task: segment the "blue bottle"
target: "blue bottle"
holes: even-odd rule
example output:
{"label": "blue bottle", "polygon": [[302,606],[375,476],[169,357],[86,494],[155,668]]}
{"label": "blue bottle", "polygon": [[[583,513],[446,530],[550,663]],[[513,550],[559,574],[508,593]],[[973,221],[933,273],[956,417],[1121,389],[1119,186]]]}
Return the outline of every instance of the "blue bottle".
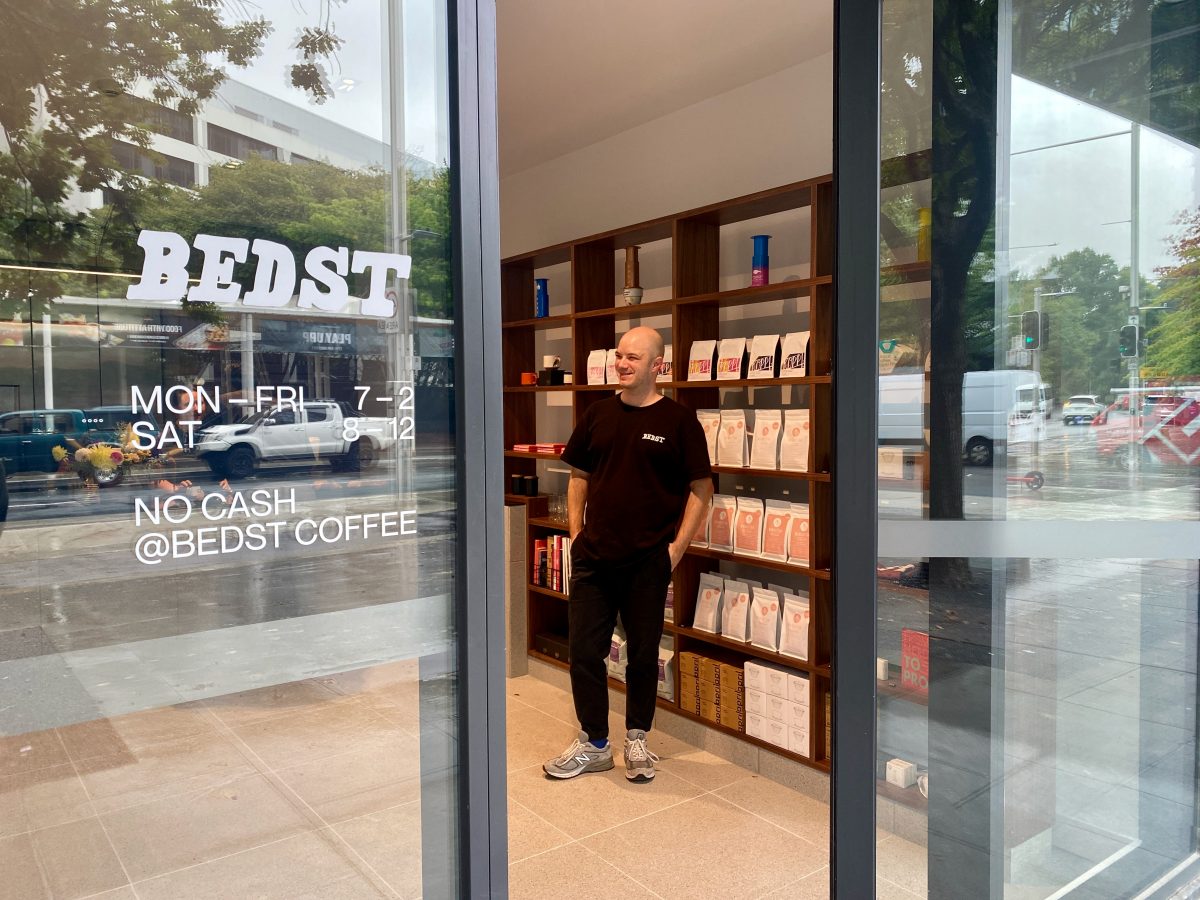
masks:
{"label": "blue bottle", "polygon": [[754,235],[752,238],[753,244],[752,275],[751,286],[761,286],[769,283],[769,269],[768,242],[771,235]]}
{"label": "blue bottle", "polygon": [[544,278],[537,278],[535,281],[535,309],[534,316],[537,318],[547,317],[549,313],[548,279]]}

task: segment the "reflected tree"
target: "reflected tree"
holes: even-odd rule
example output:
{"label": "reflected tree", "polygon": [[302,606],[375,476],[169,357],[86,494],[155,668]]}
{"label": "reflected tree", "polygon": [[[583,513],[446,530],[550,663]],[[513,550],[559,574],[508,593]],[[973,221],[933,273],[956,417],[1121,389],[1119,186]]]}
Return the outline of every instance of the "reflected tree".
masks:
{"label": "reflected tree", "polygon": [[1176,265],[1159,270],[1162,290],[1156,301],[1170,308],[1150,331],[1146,374],[1150,376],[1190,380],[1200,377],[1200,210],[1181,219],[1184,230],[1174,241],[1172,248],[1178,261]]}

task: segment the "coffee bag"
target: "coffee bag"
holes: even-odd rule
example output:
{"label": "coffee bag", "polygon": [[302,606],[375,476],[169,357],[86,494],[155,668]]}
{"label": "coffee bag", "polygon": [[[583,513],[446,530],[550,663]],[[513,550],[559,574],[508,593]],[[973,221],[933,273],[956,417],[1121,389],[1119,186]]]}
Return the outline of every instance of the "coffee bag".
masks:
{"label": "coffee bag", "polygon": [[714,495],[712,503],[712,509],[709,532],[709,547],[714,550],[731,552],[733,547],[733,526],[736,510],[735,497],[727,495]]}
{"label": "coffee bag", "polygon": [[715,340],[706,340],[702,341],[694,341],[691,346],[689,360],[687,381],[703,381],[712,380],[714,376],[714,361],[717,343]]}
{"label": "coffee bag", "polygon": [[725,466],[745,467],[747,459],[747,440],[744,410],[722,410],[720,416],[720,432],[718,437],[717,464]]}
{"label": "coffee bag", "polygon": [[806,661],[809,653],[809,635],[811,615],[809,597],[791,596],[783,597],[779,647],[779,652]]}
{"label": "coffee bag", "polygon": [[717,461],[717,442],[720,429],[720,410],[703,409],[697,411],[697,418],[701,425],[706,438],[710,464],[715,465]]}
{"label": "coffee bag", "polygon": [[763,516],[764,509],[762,500],[756,498],[738,497],[736,501],[736,510],[737,520],[735,528],[734,552],[742,555],[761,556]]}
{"label": "coffee bag", "polygon": [[616,372],[616,348],[607,350],[606,357],[606,384],[619,384],[619,379]]}
{"label": "coffee bag", "polygon": [[750,452],[750,467],[775,470],[778,466],[779,445],[781,430],[781,410],[763,410],[755,409],[754,414],[754,429]]}
{"label": "coffee bag", "polygon": [[673,366],[672,357],[673,355],[672,344],[667,343],[664,348],[663,361],[656,379],[657,382],[668,382],[673,380]]}
{"label": "coffee bag", "polygon": [[724,580],[722,576],[716,573],[702,573],[700,576],[693,627],[698,630],[714,633],[720,633]]}
{"label": "coffee bag", "polygon": [[778,596],[775,591],[762,587],[755,586],[752,591],[750,644],[759,648],[777,652],[779,647],[780,607]]}
{"label": "coffee bag", "polygon": [[749,638],[750,604],[750,585],[742,581],[726,580],[724,585],[721,632],[723,636],[731,640],[747,642]]}
{"label": "coffee bag", "polygon": [[769,500],[765,502],[763,529],[762,558],[783,562],[787,560],[787,547],[792,510],[792,504],[786,501]]}
{"label": "coffee bag", "polygon": [[785,411],[779,455],[779,470],[788,471],[807,472],[809,468],[810,438],[810,411],[806,409],[789,409]]}
{"label": "coffee bag", "polygon": [[746,352],[746,338],[727,338],[721,340],[718,347],[716,380],[736,380],[742,378]]}
{"label": "coffee bag", "polygon": [[791,503],[791,520],[789,526],[788,551],[788,563],[806,566],[810,565],[810,531],[809,508],[808,504],[802,503]]}
{"label": "coffee bag", "polygon": [[810,337],[809,332],[793,332],[785,335],[783,340],[780,373],[780,377],[789,377],[804,376],[808,374],[809,341]]}
{"label": "coffee bag", "polygon": [[779,336],[775,334],[754,336],[750,344],[748,368],[746,378],[751,379],[775,377],[779,367]]}
{"label": "coffee bag", "polygon": [[587,359],[587,385],[602,385],[607,383],[606,376],[606,366],[607,352],[603,349],[589,351]]}

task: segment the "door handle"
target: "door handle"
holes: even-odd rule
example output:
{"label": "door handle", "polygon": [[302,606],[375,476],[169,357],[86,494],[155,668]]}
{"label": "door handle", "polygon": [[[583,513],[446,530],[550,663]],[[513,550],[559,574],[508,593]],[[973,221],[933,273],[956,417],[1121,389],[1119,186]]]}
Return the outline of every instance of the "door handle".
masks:
{"label": "door handle", "polygon": [[22,440],[21,443],[24,444],[31,444],[34,442],[31,440]]}

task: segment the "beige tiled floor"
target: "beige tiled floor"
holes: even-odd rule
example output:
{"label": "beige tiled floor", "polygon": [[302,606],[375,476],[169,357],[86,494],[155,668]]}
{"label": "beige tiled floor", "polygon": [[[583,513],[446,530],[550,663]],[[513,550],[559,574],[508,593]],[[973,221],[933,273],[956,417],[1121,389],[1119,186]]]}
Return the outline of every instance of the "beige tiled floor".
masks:
{"label": "beige tiled floor", "polygon": [[415,660],[14,737],[0,738],[0,900],[95,897],[110,900],[190,900],[194,898],[413,898],[421,896],[420,847],[420,759]]}
{"label": "beige tiled floor", "polygon": [[[829,806],[661,732],[651,734],[651,749],[661,756],[658,775],[650,785],[630,785],[619,762],[615,770],[561,783],[544,778],[540,763],[560,751],[577,732],[570,695],[554,686],[528,676],[508,681],[508,729],[510,890],[516,900],[600,895],[660,898],[769,898],[811,900],[829,897]],[[914,900],[925,895],[925,849],[881,831],[878,848],[880,876],[876,895],[881,900]],[[610,734],[624,733],[619,717],[611,715]]]}

